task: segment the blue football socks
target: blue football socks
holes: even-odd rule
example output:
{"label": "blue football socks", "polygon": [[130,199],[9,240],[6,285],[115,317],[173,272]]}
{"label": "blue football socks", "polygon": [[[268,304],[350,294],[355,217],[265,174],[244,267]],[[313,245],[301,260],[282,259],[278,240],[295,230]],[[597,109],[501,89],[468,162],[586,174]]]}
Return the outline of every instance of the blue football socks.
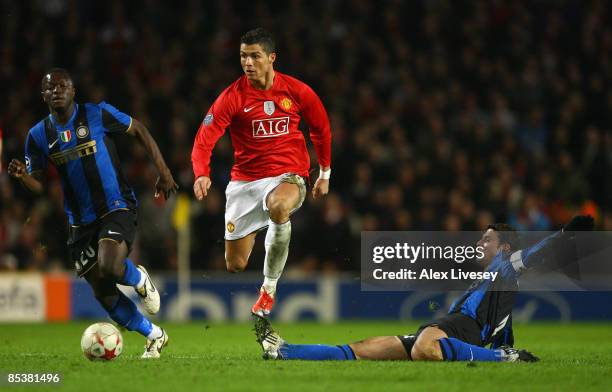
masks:
{"label": "blue football socks", "polygon": [[141,313],[139,311],[134,303],[121,292],[119,292],[118,297],[119,297],[116,303],[108,312],[112,320],[131,331],[136,331],[145,337],[149,336],[153,329],[152,323]]}
{"label": "blue football socks", "polygon": [[140,282],[141,278],[141,272],[129,258],[124,259],[125,270],[124,275],[122,279],[118,283],[122,285],[131,286],[136,286]]}
{"label": "blue football socks", "polygon": [[444,360],[449,361],[502,361],[502,352],[498,349],[489,349],[467,343],[455,338],[441,338],[439,341]]}
{"label": "blue football socks", "polygon": [[282,359],[321,360],[356,360],[355,356],[349,345],[336,346],[320,345],[307,345],[285,344],[279,349]]}

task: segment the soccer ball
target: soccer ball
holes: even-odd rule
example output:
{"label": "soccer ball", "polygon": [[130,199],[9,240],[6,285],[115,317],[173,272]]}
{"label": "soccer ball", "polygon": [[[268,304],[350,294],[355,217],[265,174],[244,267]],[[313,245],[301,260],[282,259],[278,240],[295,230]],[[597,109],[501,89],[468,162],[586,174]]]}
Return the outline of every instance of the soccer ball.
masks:
{"label": "soccer ball", "polygon": [[91,360],[100,360],[107,361],[115,359],[121,354],[123,347],[123,339],[119,330],[113,325],[109,323],[101,322],[90,325],[84,332],[81,339],[81,348],[85,357]]}

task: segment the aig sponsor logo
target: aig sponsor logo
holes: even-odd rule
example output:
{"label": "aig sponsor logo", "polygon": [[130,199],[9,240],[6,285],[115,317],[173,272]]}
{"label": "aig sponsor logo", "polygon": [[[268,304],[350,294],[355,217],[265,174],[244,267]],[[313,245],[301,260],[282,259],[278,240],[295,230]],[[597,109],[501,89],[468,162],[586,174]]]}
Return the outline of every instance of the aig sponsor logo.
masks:
{"label": "aig sponsor logo", "polygon": [[275,117],[277,118],[272,118],[252,121],[253,133],[253,138],[264,138],[275,137],[290,133],[289,132],[289,127],[290,117]]}

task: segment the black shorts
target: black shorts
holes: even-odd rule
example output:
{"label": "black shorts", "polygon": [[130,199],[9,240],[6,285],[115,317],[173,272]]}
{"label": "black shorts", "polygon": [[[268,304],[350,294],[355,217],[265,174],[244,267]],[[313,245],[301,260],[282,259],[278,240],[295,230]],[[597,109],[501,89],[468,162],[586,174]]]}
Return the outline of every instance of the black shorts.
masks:
{"label": "black shorts", "polygon": [[70,256],[74,262],[77,274],[80,278],[93,267],[97,262],[98,244],[101,239],[109,239],[119,243],[125,240],[129,252],[136,236],[137,217],[136,210],[118,210],[110,213],[99,220],[84,226],[69,226],[68,233],[68,245]]}
{"label": "black shorts", "polygon": [[428,323],[421,326],[415,334],[411,335],[398,335],[398,337],[402,342],[409,356],[414,343],[422,331],[426,328],[432,326],[436,326],[448,335],[448,337],[456,338],[470,344],[482,346],[482,342],[480,334],[481,330],[479,324],[472,318],[461,313],[453,313]]}

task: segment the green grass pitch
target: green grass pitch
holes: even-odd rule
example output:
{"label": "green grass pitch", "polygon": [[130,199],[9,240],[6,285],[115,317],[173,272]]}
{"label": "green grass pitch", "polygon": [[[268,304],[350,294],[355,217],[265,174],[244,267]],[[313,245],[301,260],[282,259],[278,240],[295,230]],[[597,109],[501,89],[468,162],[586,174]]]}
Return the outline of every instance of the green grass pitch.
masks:
{"label": "green grass pitch", "polygon": [[[252,390],[261,391],[366,390],[387,391],[396,390],[487,391],[580,390],[612,390],[612,324],[582,324],[537,323],[515,326],[516,346],[527,348],[541,357],[540,363],[419,363],[407,361],[374,362],[368,361],[316,362],[294,361],[263,361],[249,324],[209,324],[200,321],[187,324],[163,324],[170,336],[170,343],[160,360],[139,360],[145,340],[133,332],[122,331],[125,340],[124,353],[113,362],[90,362],[82,356],[79,345],[81,333],[89,323],[0,325],[0,372],[6,377],[6,372],[60,372],[64,379],[59,387],[8,386],[5,380],[0,381],[0,390],[42,389],[70,391],[157,391],[161,390],[184,391],[239,391]],[[290,342],[340,344],[375,335],[393,335],[413,332],[418,325],[395,322],[356,322],[327,325],[313,323],[275,324],[276,329]]]}

